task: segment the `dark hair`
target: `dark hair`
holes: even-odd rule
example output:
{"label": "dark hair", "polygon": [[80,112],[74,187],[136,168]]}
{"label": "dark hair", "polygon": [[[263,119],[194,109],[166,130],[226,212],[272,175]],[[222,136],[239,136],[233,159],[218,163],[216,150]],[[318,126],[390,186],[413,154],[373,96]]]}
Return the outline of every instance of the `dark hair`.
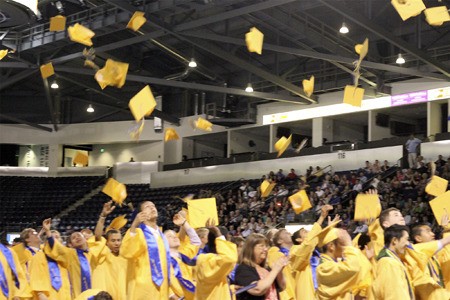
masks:
{"label": "dark hair", "polygon": [[278,241],[280,237],[281,233],[285,232],[286,231],[287,233],[287,230],[283,228],[283,229],[278,230],[275,234],[272,239],[273,245],[277,247],[280,247],[281,245]]}
{"label": "dark hair", "polygon": [[245,242],[245,239],[244,238],[240,236],[235,236],[237,237],[232,237],[231,240],[232,243],[236,244],[236,246],[239,246],[240,244]]}
{"label": "dark hair", "polygon": [[421,223],[420,224],[416,224],[411,230],[411,238],[414,243],[417,243],[416,237],[421,235],[422,229],[424,226],[428,226],[427,224]]}
{"label": "dark hair", "polygon": [[296,245],[300,245],[300,244],[297,240],[299,237],[300,239],[300,231],[303,229],[304,231],[303,227],[302,229],[300,229],[294,232],[291,238],[292,238],[293,244]]}
{"label": "dark hair", "polygon": [[404,231],[408,233],[409,233],[409,230],[407,226],[395,224],[385,229],[384,233],[385,247],[389,247],[391,243],[394,238],[398,239],[398,240],[402,238],[403,234]]}
{"label": "dark hair", "polygon": [[218,236],[216,234],[214,230],[209,230],[208,235],[208,240],[206,244],[206,245],[208,248],[208,253],[217,253],[216,246],[216,245],[215,241]]}
{"label": "dark hair", "polygon": [[371,240],[369,235],[364,233],[365,234],[361,234],[360,238],[358,240],[358,246],[360,250],[364,250],[365,247]]}
{"label": "dark hair", "polygon": [[102,291],[100,292],[92,298],[94,299],[92,300],[113,300],[112,296],[107,292],[106,291]]}
{"label": "dark hair", "polygon": [[396,208],[393,207],[386,209],[380,213],[379,220],[380,225],[383,229],[387,229],[383,226],[384,221],[386,221],[389,217],[391,212],[394,211],[399,211],[400,213],[400,210]]}
{"label": "dark hair", "polygon": [[120,231],[115,229],[112,229],[108,230],[105,234],[105,238],[108,242],[109,237],[113,234],[120,234]]}

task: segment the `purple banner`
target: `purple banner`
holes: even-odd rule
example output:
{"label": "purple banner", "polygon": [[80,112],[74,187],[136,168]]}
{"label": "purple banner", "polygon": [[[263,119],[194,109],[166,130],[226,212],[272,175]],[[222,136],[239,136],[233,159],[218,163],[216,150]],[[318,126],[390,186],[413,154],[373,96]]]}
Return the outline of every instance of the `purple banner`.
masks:
{"label": "purple banner", "polygon": [[420,91],[416,92],[413,92],[399,95],[391,96],[391,106],[396,106],[412,104],[424,102],[427,102],[427,91]]}

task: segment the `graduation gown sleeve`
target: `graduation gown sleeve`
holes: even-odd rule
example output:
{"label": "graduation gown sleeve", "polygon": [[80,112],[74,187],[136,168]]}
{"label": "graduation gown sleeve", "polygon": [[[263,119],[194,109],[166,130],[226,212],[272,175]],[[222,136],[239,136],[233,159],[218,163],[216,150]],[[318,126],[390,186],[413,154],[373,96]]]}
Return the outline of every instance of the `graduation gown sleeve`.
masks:
{"label": "graduation gown sleeve", "polygon": [[383,258],[378,261],[376,277],[373,284],[373,291],[375,299],[380,300],[397,300],[402,299],[406,300],[411,299],[409,293],[408,284],[406,278],[405,269],[401,262],[399,262],[392,258]]}
{"label": "graduation gown sleeve", "polygon": [[219,299],[224,300],[232,298],[227,280],[227,276],[233,269],[237,261],[237,249],[235,244],[220,238],[215,239],[217,254],[210,253],[206,254],[202,254],[198,256],[196,268],[196,280],[197,284],[195,296],[195,299],[199,300],[214,299]]}
{"label": "graduation gown sleeve", "polygon": [[361,268],[358,261],[358,249],[350,246],[344,248],[344,261],[336,262],[332,260],[326,260],[319,265],[317,269],[317,277],[319,286],[317,291],[318,299],[345,299],[345,295],[355,287],[358,281]]}

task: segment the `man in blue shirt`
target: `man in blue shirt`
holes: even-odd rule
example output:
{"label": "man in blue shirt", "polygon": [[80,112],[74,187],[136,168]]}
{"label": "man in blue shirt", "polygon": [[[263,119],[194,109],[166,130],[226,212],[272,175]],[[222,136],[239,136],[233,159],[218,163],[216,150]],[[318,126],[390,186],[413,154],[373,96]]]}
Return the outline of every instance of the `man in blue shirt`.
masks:
{"label": "man in blue shirt", "polygon": [[410,139],[409,138],[405,144],[405,147],[408,153],[408,158],[409,168],[413,169],[417,169],[416,162],[417,154],[418,150],[418,146],[420,145],[422,141],[414,136],[414,134],[411,134]]}

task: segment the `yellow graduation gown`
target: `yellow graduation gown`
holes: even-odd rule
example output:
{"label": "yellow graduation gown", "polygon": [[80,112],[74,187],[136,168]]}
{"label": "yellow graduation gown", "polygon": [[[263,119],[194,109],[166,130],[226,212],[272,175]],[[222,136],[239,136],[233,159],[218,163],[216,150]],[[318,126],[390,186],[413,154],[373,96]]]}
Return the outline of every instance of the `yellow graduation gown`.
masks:
{"label": "yellow graduation gown", "polygon": [[26,247],[24,243],[19,243],[10,248],[16,253],[16,254],[19,260],[23,270],[26,275],[26,277],[29,281],[29,273],[28,268],[29,268],[28,264],[31,260],[32,259],[34,254],[27,248]]}
{"label": "yellow graduation gown", "polygon": [[332,299],[352,299],[351,290],[357,285],[361,268],[358,261],[358,249],[350,246],[344,248],[344,260],[339,262],[334,261],[332,258],[325,254],[321,254],[321,263],[317,268],[317,277],[318,283],[317,296],[319,300]]}
{"label": "yellow graduation gown", "polygon": [[135,234],[131,234],[129,230],[124,237],[121,247],[121,255],[127,259],[129,259],[128,272],[128,280],[127,299],[132,300],[164,299],[168,299],[169,295],[169,283],[167,271],[167,262],[166,251],[162,237],[158,235],[156,239],[158,247],[162,273],[164,280],[159,288],[152,280],[147,244],[143,231],[138,227]]}
{"label": "yellow graduation gown", "polygon": [[385,257],[378,260],[376,274],[372,287],[374,296],[376,300],[406,300],[411,299],[409,291],[408,279],[411,282],[405,265],[396,257]]}
{"label": "yellow graduation gown", "polygon": [[40,251],[33,257],[29,264],[30,284],[31,289],[37,300],[38,292],[42,292],[46,295],[48,299],[71,300],[71,288],[67,269],[58,264],[59,269],[61,277],[61,287],[58,291],[53,288],[51,284],[51,279],[48,265],[48,261],[44,253]]}
{"label": "yellow graduation gown", "polygon": [[121,256],[114,256],[108,247],[104,247],[97,260],[97,263],[92,273],[92,288],[106,291],[116,300],[126,300],[127,282],[127,274],[128,260]]}
{"label": "yellow graduation gown", "polygon": [[314,223],[314,224],[311,230],[308,234],[308,237],[303,241],[301,245],[295,245],[291,248],[290,253],[290,265],[293,271],[295,271],[295,294],[297,299],[315,299],[315,291],[312,273],[312,269],[310,263],[311,256],[318,243],[317,235],[322,229],[318,223]]}
{"label": "yellow graduation gown", "polygon": [[[44,253],[56,261],[63,267],[68,270],[71,282],[72,288],[73,297],[77,297],[82,292],[81,275],[81,270],[78,255],[76,249],[66,247],[56,240],[54,241],[53,247],[50,247],[49,242],[46,242],[44,249]],[[83,254],[87,259],[90,265],[91,271],[91,283],[92,281],[92,270],[95,268],[99,254],[103,249],[105,245],[104,240],[103,242],[99,242],[94,246],[89,248],[89,252]]]}
{"label": "yellow graduation gown", "polygon": [[19,288],[16,287],[12,272],[6,259],[0,251],[0,263],[2,266],[5,274],[9,292],[9,296],[8,298],[3,294],[0,288],[0,300],[11,300],[15,297],[24,298],[28,298],[32,297],[25,273],[23,270],[19,260],[15,252],[16,251],[11,251],[14,262],[16,269],[19,282]]}
{"label": "yellow graduation gown", "polygon": [[414,245],[414,249],[419,252],[425,255],[423,259],[427,266],[424,272],[425,275],[433,280],[433,284],[427,284],[418,286],[415,290],[417,298],[422,300],[446,300],[450,299],[450,292],[445,289],[438,284],[440,283],[439,270],[441,267],[438,262],[434,255],[438,249],[438,241],[433,241],[431,242],[423,243],[419,243]]}
{"label": "yellow graduation gown", "polygon": [[214,300],[218,299],[223,300],[232,299],[233,297],[230,292],[229,285],[227,281],[227,276],[233,269],[237,261],[237,249],[235,244],[227,241],[217,237],[215,241],[216,245],[217,254],[212,253],[204,254],[200,254],[198,257],[195,269],[197,286],[194,300],[205,300],[209,299]]}
{"label": "yellow graduation gown", "polygon": [[444,280],[444,283],[447,290],[450,291],[450,245],[445,246],[442,250],[438,252],[437,257],[438,260],[441,266],[442,271]]}
{"label": "yellow graduation gown", "polygon": [[[282,270],[286,285],[286,288],[279,293],[280,300],[289,300],[296,299],[295,294],[295,281],[294,277],[295,275],[290,264],[284,266],[286,267]],[[271,247],[269,250],[268,254],[267,258],[267,262],[270,268],[272,268],[273,264],[280,258],[285,255],[276,247]],[[275,250],[270,251],[273,248]]]}

